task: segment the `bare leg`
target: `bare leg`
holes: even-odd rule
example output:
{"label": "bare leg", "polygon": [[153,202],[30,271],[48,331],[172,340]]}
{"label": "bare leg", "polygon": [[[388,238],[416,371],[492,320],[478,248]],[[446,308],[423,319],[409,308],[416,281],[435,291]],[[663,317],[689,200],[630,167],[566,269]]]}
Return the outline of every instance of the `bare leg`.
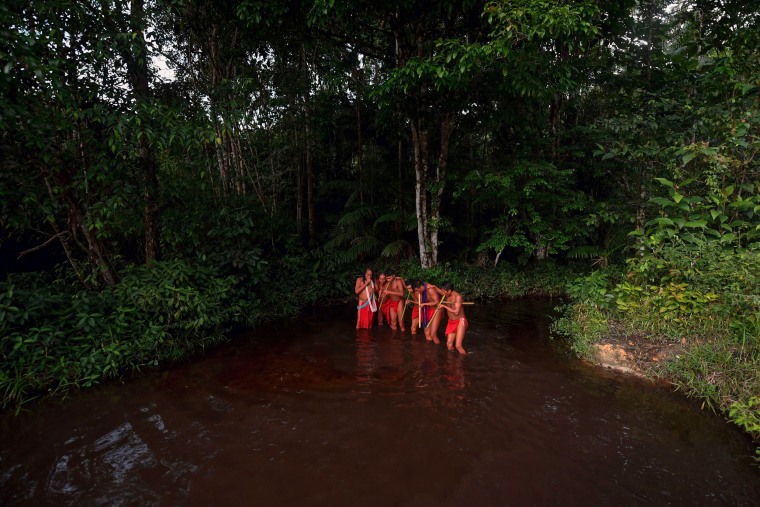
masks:
{"label": "bare leg", "polygon": [[428,340],[432,341],[436,344],[440,344],[437,334],[438,334],[439,325],[443,315],[443,313],[439,311],[433,318],[430,324],[426,330],[426,332],[428,335]]}
{"label": "bare leg", "polygon": [[463,341],[467,327],[463,318],[457,328],[456,335],[456,347],[457,351],[461,354],[467,354],[466,350],[463,347]]}
{"label": "bare leg", "polygon": [[419,327],[419,318],[414,318],[416,319],[412,319],[411,326],[411,334],[413,335],[417,334],[417,331]]}
{"label": "bare leg", "polygon": [[448,350],[454,350],[454,345],[456,336],[456,332],[452,333],[447,334],[447,346]]}

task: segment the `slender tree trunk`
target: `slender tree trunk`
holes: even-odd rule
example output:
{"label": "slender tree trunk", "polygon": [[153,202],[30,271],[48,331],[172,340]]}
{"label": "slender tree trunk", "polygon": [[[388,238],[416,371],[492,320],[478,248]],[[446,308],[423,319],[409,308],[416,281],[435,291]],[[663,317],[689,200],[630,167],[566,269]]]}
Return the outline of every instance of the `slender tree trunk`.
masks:
{"label": "slender tree trunk", "polygon": [[415,162],[415,191],[420,259],[421,267],[426,268],[436,267],[438,260],[438,234],[440,223],[440,209],[444,187],[451,135],[453,131],[453,120],[449,114],[440,119],[440,145],[435,173],[431,174],[429,163],[430,148],[429,143],[429,129],[423,125],[423,120],[412,121],[412,141],[414,146]]}
{"label": "slender tree trunk", "polygon": [[314,245],[316,240],[316,217],[314,199],[313,149],[313,144],[311,122],[310,84],[310,76],[306,56],[305,48],[302,45],[302,62],[305,81],[304,100],[304,115],[305,125],[304,129],[305,141],[305,161],[308,227],[308,237],[309,245]]}
{"label": "slender tree trunk", "polygon": [[208,95],[209,97],[209,107],[215,138],[213,145],[218,172],[219,172],[221,196],[224,200],[228,196],[230,187],[229,168],[225,154],[226,151],[223,145],[226,136],[221,123],[217,98],[217,86],[219,81],[218,62],[218,48],[217,33],[218,29],[217,25],[213,25],[211,30],[209,44],[209,73],[210,87]]}
{"label": "slender tree trunk", "polygon": [[[68,183],[71,177],[63,170],[52,176],[59,191],[60,198],[67,210],[68,216],[68,226],[70,234],[81,250],[85,252],[98,269],[103,280],[109,287],[115,286],[118,281],[118,277],[108,261],[107,250],[100,238],[90,229],[84,212],[77,199],[70,189]],[[56,191],[54,193],[47,176],[45,180],[50,197],[55,199]],[[80,235],[84,237],[84,243],[79,239]],[[76,266],[70,258],[72,264],[76,271]]]}
{"label": "slender tree trunk", "polygon": [[404,165],[403,150],[403,127],[400,114],[399,115],[397,151],[398,175],[398,209],[403,211],[403,169]]}
{"label": "slender tree trunk", "polygon": [[435,189],[432,195],[430,217],[430,224],[428,228],[430,240],[430,253],[433,266],[437,265],[438,259],[438,234],[440,222],[440,209],[445,182],[445,178],[449,151],[450,140],[453,128],[453,123],[451,117],[447,115],[442,118],[440,132],[440,148],[434,184]]}
{"label": "slender tree trunk", "polygon": [[415,159],[415,195],[418,230],[418,238],[421,267],[425,268],[434,267],[430,252],[430,239],[428,235],[428,229],[429,223],[427,197],[427,179],[429,166],[428,159],[429,145],[428,147],[429,135],[427,128],[421,126],[420,120],[412,121],[412,139],[414,147]]}
{"label": "slender tree trunk", "polygon": [[298,126],[296,125],[294,129],[294,165],[296,180],[296,227],[297,233],[300,237],[302,233],[303,221],[303,192],[302,159],[302,155],[299,138]]}
{"label": "slender tree trunk", "polygon": [[314,198],[314,182],[313,159],[313,146],[312,133],[310,125],[311,121],[311,110],[308,104],[305,108],[305,132],[306,144],[305,161],[307,200],[308,226],[308,237],[310,245],[314,245],[316,238],[316,216]]}
{"label": "slender tree trunk", "polygon": [[555,93],[551,99],[550,108],[550,126],[551,148],[551,159],[556,163],[559,145],[560,120],[561,116],[560,114],[563,100],[561,94]]}
{"label": "slender tree trunk", "polygon": [[360,204],[363,204],[363,145],[361,123],[361,107],[358,87],[357,85],[356,110],[357,143],[357,165],[358,173],[359,195],[359,200]]}
{"label": "slender tree trunk", "polygon": [[[143,196],[145,236],[145,263],[160,259],[160,220],[158,200],[158,178],[156,161],[146,133],[143,131],[139,141],[139,154],[140,164],[143,170]],[[135,37],[131,60],[128,64],[130,82],[135,96],[137,112],[149,97],[148,56],[143,32],[145,21],[143,0],[131,0],[130,20],[131,30]],[[145,125],[146,121],[140,124]]]}

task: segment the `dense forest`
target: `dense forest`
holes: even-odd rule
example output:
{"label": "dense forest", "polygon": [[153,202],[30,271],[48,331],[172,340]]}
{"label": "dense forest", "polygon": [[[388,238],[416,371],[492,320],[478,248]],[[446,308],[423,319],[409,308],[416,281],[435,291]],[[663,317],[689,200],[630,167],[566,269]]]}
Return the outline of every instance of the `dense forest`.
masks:
{"label": "dense forest", "polygon": [[693,344],[693,352],[670,367],[681,386],[726,411],[750,433],[760,434],[760,298],[758,272],[760,265],[760,2],[731,0],[633,0],[363,1],[60,0],[8,1],[0,5],[0,260],[0,321],[3,406],[17,406],[39,393],[88,384],[203,347],[222,338],[230,325],[295,313],[318,298],[348,296],[364,263],[454,279],[474,296],[491,296],[539,282],[530,272],[559,281],[572,299],[556,329],[573,337],[581,355],[591,340],[613,331]]}

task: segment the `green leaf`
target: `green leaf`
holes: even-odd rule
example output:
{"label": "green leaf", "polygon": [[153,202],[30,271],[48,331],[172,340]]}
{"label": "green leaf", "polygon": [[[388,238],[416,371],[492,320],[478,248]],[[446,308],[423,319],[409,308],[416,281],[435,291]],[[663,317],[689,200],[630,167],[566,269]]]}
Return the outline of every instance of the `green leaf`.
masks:
{"label": "green leaf", "polygon": [[663,185],[672,188],[674,188],[674,184],[671,181],[664,178],[657,177],[659,178],[654,178],[655,181],[657,181]]}
{"label": "green leaf", "polygon": [[673,206],[675,203],[669,199],[661,197],[652,197],[654,198],[650,198],[649,202],[660,205],[662,207],[666,207]]}

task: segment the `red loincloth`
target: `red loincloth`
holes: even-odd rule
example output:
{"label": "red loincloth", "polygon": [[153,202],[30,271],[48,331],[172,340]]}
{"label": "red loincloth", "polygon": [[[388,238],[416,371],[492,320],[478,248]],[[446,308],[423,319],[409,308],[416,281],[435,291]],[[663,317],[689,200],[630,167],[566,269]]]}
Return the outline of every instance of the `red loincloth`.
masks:
{"label": "red loincloth", "polygon": [[[423,321],[424,321],[428,320],[431,315],[432,317],[431,308],[429,307],[424,307],[422,308],[423,314]],[[420,308],[417,304],[413,307],[412,316],[412,320],[413,320],[419,317],[419,312]]]}
{"label": "red loincloth", "polygon": [[390,322],[390,315],[391,309],[394,303],[395,302],[391,301],[387,298],[386,298],[383,303],[380,309],[386,321]]}
{"label": "red loincloth", "polygon": [[358,308],[359,315],[358,328],[363,329],[371,329],[372,327],[374,314],[371,310],[369,305],[366,305],[359,309]]}
{"label": "red loincloth", "polygon": [[466,330],[468,327],[468,323],[467,318],[463,317],[460,319],[453,320],[449,319],[448,321],[445,333],[446,335],[451,334],[456,332],[460,323],[460,320],[464,320],[464,325]]}

